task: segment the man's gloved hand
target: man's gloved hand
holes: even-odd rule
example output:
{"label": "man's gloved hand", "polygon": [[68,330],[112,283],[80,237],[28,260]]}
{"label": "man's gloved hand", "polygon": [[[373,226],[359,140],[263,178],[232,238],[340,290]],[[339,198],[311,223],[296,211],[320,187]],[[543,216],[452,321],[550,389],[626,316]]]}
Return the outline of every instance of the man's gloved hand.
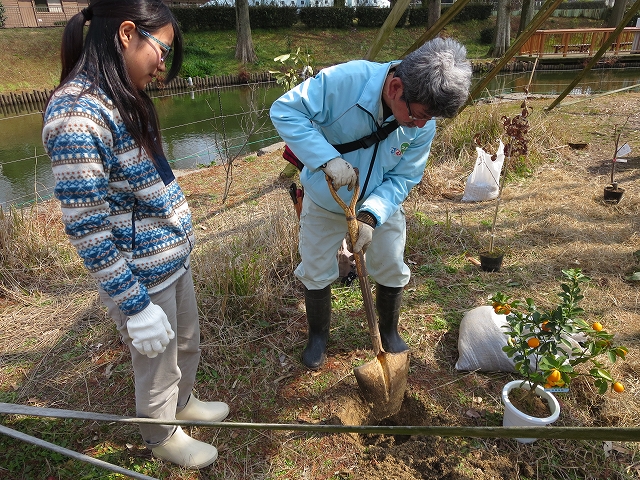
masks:
{"label": "man's gloved hand", "polygon": [[372,240],[372,236],[374,228],[361,221],[358,221],[358,237],[355,245],[353,245],[352,252],[355,253],[359,253],[361,250],[364,255]]}
{"label": "man's gloved hand", "polygon": [[363,211],[357,214],[358,226],[358,237],[355,245],[351,245],[350,236],[347,232],[347,244],[350,250],[354,253],[362,252],[364,255],[371,242],[374,229],[377,223],[376,218],[370,213],[366,211]]}
{"label": "man's gloved hand", "polygon": [[166,347],[175,336],[165,313],[161,307],[154,304],[150,303],[145,309],[138,313],[129,317],[127,321],[127,329],[133,345],[140,354],[153,358],[165,351]]}
{"label": "man's gloved hand", "polygon": [[328,162],[323,166],[321,167],[325,173],[327,175],[331,178],[334,189],[338,189],[343,186],[347,185],[350,192],[355,187],[357,180],[357,176],[355,171],[351,164],[350,164],[341,157],[336,157]]}

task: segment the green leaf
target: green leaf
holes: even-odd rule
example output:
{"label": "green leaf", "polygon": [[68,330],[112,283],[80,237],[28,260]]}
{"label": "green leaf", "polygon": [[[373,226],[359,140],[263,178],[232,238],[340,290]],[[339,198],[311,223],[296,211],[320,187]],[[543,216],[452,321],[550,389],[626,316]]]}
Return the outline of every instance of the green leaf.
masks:
{"label": "green leaf", "polygon": [[614,381],[612,377],[608,371],[601,369],[597,369],[597,371],[600,377],[610,382],[612,382]]}
{"label": "green leaf", "polygon": [[283,63],[288,60],[291,56],[291,54],[287,53],[274,58],[274,61],[278,61]]}
{"label": "green leaf", "polygon": [[625,278],[630,281],[640,281],[640,270],[639,272],[635,272],[631,275],[626,277]]}

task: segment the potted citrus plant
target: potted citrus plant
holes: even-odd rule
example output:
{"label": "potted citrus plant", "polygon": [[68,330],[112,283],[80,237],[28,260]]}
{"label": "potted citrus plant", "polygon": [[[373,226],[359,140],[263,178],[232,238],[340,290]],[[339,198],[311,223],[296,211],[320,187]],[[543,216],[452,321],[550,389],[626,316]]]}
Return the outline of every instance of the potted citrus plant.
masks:
{"label": "potted citrus plant", "polygon": [[[614,343],[614,335],[606,330],[600,322],[596,321],[590,323],[582,318],[584,311],[578,304],[583,298],[580,285],[591,280],[578,269],[562,270],[565,279],[558,294],[561,302],[550,310],[539,310],[530,297],[524,301],[514,300],[500,292],[492,296],[490,300],[496,313],[507,315],[505,328],[508,341],[503,350],[514,362],[515,368],[525,379],[509,382],[503,390],[503,401],[505,405],[505,416],[502,424],[506,426],[521,425],[548,425],[559,417],[559,405],[553,392],[567,392],[572,379],[578,376],[590,377],[599,393],[604,395],[609,389],[621,393],[625,387],[613,378],[604,360],[608,360],[610,364],[626,356],[628,349]],[[544,397],[542,404],[547,413],[537,414],[532,409],[541,405],[540,397]],[[517,439],[526,444],[536,439]]]}

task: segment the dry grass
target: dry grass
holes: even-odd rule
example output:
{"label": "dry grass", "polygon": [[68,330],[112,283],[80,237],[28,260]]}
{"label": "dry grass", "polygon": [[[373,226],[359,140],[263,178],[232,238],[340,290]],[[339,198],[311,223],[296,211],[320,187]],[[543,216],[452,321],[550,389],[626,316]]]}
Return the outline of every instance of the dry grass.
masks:
{"label": "dry grass", "polygon": [[[613,374],[626,385],[625,394],[598,396],[587,382],[577,382],[569,395],[563,395],[560,426],[637,426],[640,422],[640,315],[638,287],[624,278],[640,268],[634,252],[640,250],[638,177],[640,173],[638,93],[590,100],[542,113],[550,99],[532,99],[532,149],[528,162],[507,184],[498,222],[498,246],[508,248],[504,267],[497,273],[482,272],[465,260],[465,251],[474,256],[487,242],[493,203],[469,204],[460,202],[466,178],[475,159],[470,139],[479,126],[492,126],[500,115],[517,112],[519,101],[469,107],[454,123],[442,124],[424,180],[407,201],[408,235],[407,258],[414,273],[405,293],[401,322],[402,334],[413,349],[408,392],[397,423],[407,425],[501,425],[499,390],[512,374],[456,371],[458,324],[466,310],[485,303],[496,290],[534,298],[541,307],[554,302],[563,268],[578,267],[591,277],[582,306],[590,319],[598,320],[631,350],[626,362],[614,365]],[[314,374],[303,368],[299,359],[306,335],[301,288],[291,273],[298,261],[296,220],[286,189],[291,181],[278,177],[285,164],[278,153],[261,157],[249,157],[237,163],[234,182],[227,206],[218,203],[223,187],[223,168],[213,167],[179,178],[194,213],[198,242],[194,257],[194,273],[201,310],[203,354],[197,387],[200,398],[226,400],[232,407],[230,420],[244,422],[315,422],[352,424],[367,423],[367,410],[360,399],[351,368],[368,359],[369,347],[358,288],[334,288],[334,315],[327,366]],[[169,479],[348,478],[555,478],[638,478],[638,446],[619,442],[606,457],[602,442],[541,440],[529,446],[498,439],[445,438],[299,434],[289,432],[193,429],[194,436],[217,444],[221,456],[214,466],[195,474],[155,461],[140,445],[135,427],[4,417],[6,425],[147,474]],[[3,267],[0,297],[0,401],[119,414],[134,414],[130,362],[78,261],[65,242],[55,204],[45,204],[44,210],[4,213],[2,233],[17,219],[21,226],[0,237]],[[0,446],[11,460],[0,460],[0,472],[7,478],[105,478],[102,472],[0,438]],[[613,145],[613,126],[630,115],[623,137],[633,148],[628,164],[621,165],[617,178],[627,191],[620,205],[605,205],[601,198]],[[586,150],[571,150],[566,142],[588,142]]]}

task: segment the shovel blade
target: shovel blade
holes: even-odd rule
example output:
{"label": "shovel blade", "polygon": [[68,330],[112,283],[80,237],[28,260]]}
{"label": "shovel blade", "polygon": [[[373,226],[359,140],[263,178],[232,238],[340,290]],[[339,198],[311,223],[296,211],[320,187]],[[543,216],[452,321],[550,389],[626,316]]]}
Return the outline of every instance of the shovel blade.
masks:
{"label": "shovel blade", "polygon": [[409,365],[409,351],[397,353],[380,352],[375,359],[354,369],[354,374],[361,392],[366,400],[372,404],[372,414],[378,421],[395,414],[400,410],[406,389]]}

